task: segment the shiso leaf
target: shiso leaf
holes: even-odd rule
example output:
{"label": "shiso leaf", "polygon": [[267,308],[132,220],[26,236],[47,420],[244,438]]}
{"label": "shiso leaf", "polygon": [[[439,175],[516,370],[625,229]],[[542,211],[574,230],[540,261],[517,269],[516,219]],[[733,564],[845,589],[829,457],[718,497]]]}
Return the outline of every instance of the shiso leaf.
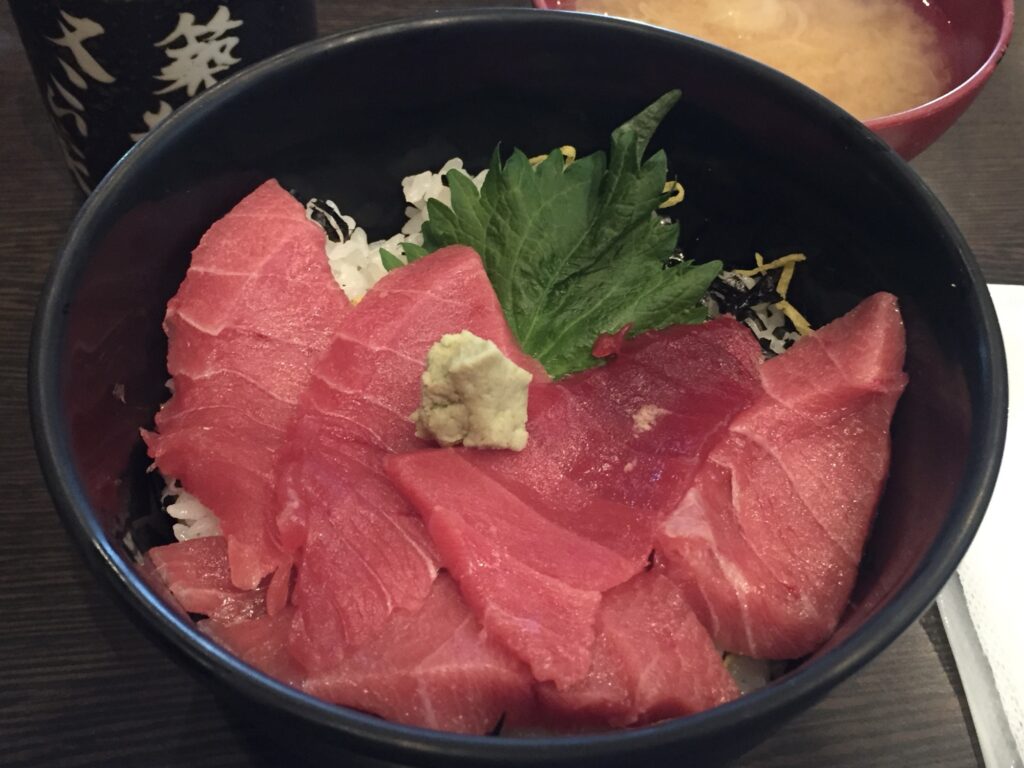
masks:
{"label": "shiso leaf", "polygon": [[382,264],[385,270],[389,272],[399,268],[405,265],[399,258],[384,248],[380,248],[379,251]]}
{"label": "shiso leaf", "polygon": [[644,159],[645,151],[657,127],[682,95],[672,90],[612,132],[610,153],[596,152],[567,165],[557,148],[534,167],[524,153],[515,149],[503,163],[499,145],[492,156],[489,172],[479,192],[468,176],[454,169],[446,175],[451,192],[451,206],[431,199],[423,229],[425,253],[454,243],[472,246],[480,255],[509,324],[525,352],[539,360],[554,378],[601,364],[591,351],[597,336],[631,326],[630,335],[675,324],[701,322],[708,316],[700,300],[723,266],[717,261],[698,266],[686,261],[664,268],[678,242],[678,223],[662,224],[657,207],[666,200],[667,160],[662,150]]}
{"label": "shiso leaf", "polygon": [[383,247],[379,249],[380,258],[384,269],[389,272],[413,262],[428,254],[430,251],[414,243],[409,242],[405,242],[400,244],[405,258],[404,262],[395,255]]}
{"label": "shiso leaf", "polygon": [[407,242],[402,244],[403,254],[406,259],[406,263],[412,263],[431,252],[415,243]]}

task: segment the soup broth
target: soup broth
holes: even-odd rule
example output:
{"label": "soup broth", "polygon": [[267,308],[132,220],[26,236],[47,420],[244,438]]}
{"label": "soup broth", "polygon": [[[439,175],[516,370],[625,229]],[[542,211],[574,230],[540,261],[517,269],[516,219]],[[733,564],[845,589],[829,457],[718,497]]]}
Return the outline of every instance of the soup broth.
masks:
{"label": "soup broth", "polygon": [[763,62],[805,83],[863,120],[895,113],[929,102],[945,93],[952,84],[951,66],[943,57],[939,31],[946,21],[935,8],[909,0],[577,0],[576,9],[634,19],[669,28],[713,42]]}

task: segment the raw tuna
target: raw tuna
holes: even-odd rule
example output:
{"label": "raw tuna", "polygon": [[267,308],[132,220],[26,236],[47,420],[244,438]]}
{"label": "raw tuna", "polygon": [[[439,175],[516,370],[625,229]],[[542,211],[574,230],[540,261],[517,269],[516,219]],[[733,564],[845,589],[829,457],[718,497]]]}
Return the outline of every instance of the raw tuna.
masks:
{"label": "raw tuna", "polygon": [[682,498],[710,438],[723,430],[734,413],[750,403],[759,391],[760,349],[747,330],[730,318],[698,326],[673,328],[629,341],[613,363],[554,384],[540,382],[530,388],[530,441],[524,451],[432,450],[390,458],[388,474],[424,518],[444,565],[453,573],[466,599],[487,630],[527,662],[537,678],[564,687],[581,681],[591,667],[591,651],[600,593],[628,580],[647,566],[657,522]]}
{"label": "raw tuna", "polygon": [[709,447],[735,414],[753,402],[761,391],[759,372],[762,357],[760,347],[747,329],[729,316],[698,325],[683,325],[641,335],[626,342],[612,363],[568,377],[544,393],[531,389],[530,446],[518,455],[472,452],[473,461],[488,469],[530,484],[544,493],[554,478],[568,477],[587,490],[603,498],[651,511],[655,517],[670,510],[683,496]]}
{"label": "raw tuna", "polygon": [[575,730],[598,727],[626,727],[699,712],[738,697],[738,689],[723,665],[721,655],[685,601],[680,591],[670,580],[655,572],[646,572],[607,593],[603,598],[597,621],[598,633],[592,666],[584,681],[563,691],[548,683],[537,687],[543,713],[564,729]]}
{"label": "raw tuna", "polygon": [[228,568],[227,545],[223,537],[217,536],[174,543],[149,549],[147,555],[154,567],[155,573],[186,612],[214,618],[224,625],[262,615],[265,611],[265,594],[263,590],[240,590],[232,584]]}
{"label": "raw tuna", "polygon": [[[613,548],[581,535],[548,516],[543,501],[533,497],[528,488],[516,493],[473,465],[460,451],[434,449],[390,457],[387,463],[388,475],[424,518],[433,541],[464,595],[488,632],[529,663],[535,678],[567,685],[583,678],[590,666],[595,620],[601,592],[625,581],[644,567],[649,546],[638,556],[628,559]],[[590,498],[588,510],[598,516],[608,513]],[[627,507],[611,511],[623,520],[634,516]]]}
{"label": "raw tuna", "polygon": [[907,378],[902,370],[905,347],[904,332],[894,296],[878,293],[845,315],[762,366],[763,395],[734,420],[702,465],[689,492],[662,527],[656,546],[666,571],[675,579],[719,646],[730,651],[763,658],[796,658],[813,651],[833,632],[853,586],[864,541],[886,477],[890,452],[889,423]]}
{"label": "raw tuna", "polygon": [[428,597],[417,612],[396,611],[372,639],[330,671],[311,676],[303,686],[307,692],[332,702],[364,710],[399,723],[461,733],[485,733],[492,730],[506,712],[521,712],[533,707],[532,680],[527,669],[518,660],[485,638],[481,629],[461,599],[451,579],[443,575],[435,581]]}
{"label": "raw tuna", "polygon": [[325,349],[348,303],[328,271],[323,230],[305,219],[303,207],[274,181],[267,181],[210,228],[193,254],[190,268],[176,296],[169,303],[164,325],[169,340],[168,359],[173,395],[156,417],[156,432],[143,432],[151,455],[163,475],[176,478],[218,516],[226,539],[232,582],[241,589],[255,589],[266,575],[275,573],[270,609],[279,609],[287,599],[289,558],[279,545],[275,528],[274,485],[280,450],[301,393],[307,387],[313,365]]}
{"label": "raw tuna", "polygon": [[214,619],[206,619],[198,623],[199,628],[212,639],[249,664],[267,675],[287,684],[299,687],[303,678],[302,670],[288,654],[286,645],[294,612],[289,606],[274,615],[265,614],[249,619],[228,624]]}
{"label": "raw tuna", "polygon": [[419,404],[420,380],[428,350],[442,335],[466,329],[495,343],[509,357],[543,377],[543,372],[518,350],[477,254],[466,247],[449,247],[386,276],[344,317],[304,396],[279,476],[279,527],[286,547],[303,550],[293,598],[298,608],[292,645],[295,655],[310,669],[327,669],[349,649],[372,638],[394,610],[417,611],[426,597],[438,569],[437,557],[420,520],[383,474],[383,459],[390,453],[425,447],[416,437],[409,417]]}

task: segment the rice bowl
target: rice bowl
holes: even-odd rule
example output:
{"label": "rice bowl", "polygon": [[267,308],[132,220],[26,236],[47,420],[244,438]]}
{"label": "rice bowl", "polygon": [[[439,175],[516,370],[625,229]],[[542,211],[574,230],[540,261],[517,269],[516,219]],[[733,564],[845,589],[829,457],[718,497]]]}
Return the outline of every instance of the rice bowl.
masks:
{"label": "rice bowl", "polygon": [[[514,764],[527,760],[610,760],[628,752],[667,757],[685,748],[692,754],[733,754],[765,732],[763,728],[814,698],[872,656],[925,608],[966,547],[988,495],[1001,442],[1005,384],[997,332],[972,259],[943,212],[911,173],[859,126],[813,96],[753,65],[704,46],[626,24],[538,19],[535,15],[505,12],[386,27],[309,46],[257,67],[184,110],[133,151],[85,208],[42,304],[33,361],[34,424],[47,477],[69,527],[100,572],[165,637],[247,700],[300,719],[337,747],[398,758]],[[627,87],[616,95],[568,86],[575,76],[541,69],[511,84],[495,73],[477,72],[451,84],[452,92],[475,94],[473,108],[446,106],[433,113],[436,131],[457,146],[439,146],[398,119],[390,130],[408,133],[383,140],[371,130],[314,142],[315,124],[345,125],[345,119],[306,120],[306,147],[289,139],[275,150],[269,137],[296,135],[269,110],[260,113],[266,129],[229,152],[216,152],[217,136],[238,136],[239,94],[277,99],[294,86],[286,70],[312,85],[332,67],[354,66],[362,55],[377,54],[399,39],[408,54],[445,43],[472,28],[472,56],[519,44],[554,50],[544,43],[569,40],[594,82],[622,82],[578,31],[620,48],[634,75],[659,79],[658,57],[690,57],[746,93],[748,102],[697,79],[687,82],[687,98],[701,116],[671,152],[696,175],[722,181],[705,185],[706,197],[694,200],[698,219],[729,221],[728,210],[750,212],[784,203],[801,208],[795,219],[814,222],[816,239],[830,234],[838,255],[811,271],[822,289],[799,305],[815,318],[834,317],[872,286],[890,287],[907,300],[944,355],[915,357],[927,348],[912,341],[909,349],[919,370],[952,370],[970,383],[959,402],[971,415],[974,464],[950,455],[954,481],[931,488],[905,452],[932,430],[953,440],[950,423],[918,421],[915,403],[928,403],[928,391],[910,392],[894,433],[896,487],[934,494],[927,506],[946,511],[902,543],[902,563],[883,542],[900,540],[899,515],[914,513],[912,496],[899,496],[904,509],[868,546],[878,559],[859,589],[861,614],[854,612],[834,647],[775,686],[703,716],[609,737],[525,740],[496,747],[488,739],[446,738],[335,710],[275,684],[236,662],[198,635],[139,580],[117,544],[127,509],[117,512],[103,478],[121,477],[129,454],[115,438],[137,430],[141,394],[151,410],[159,401],[160,373],[142,350],[159,344],[159,309],[183,273],[186,247],[252,179],[230,176],[251,167],[292,175],[289,186],[325,167],[309,160],[331,147],[356,168],[354,147],[419,147],[387,184],[457,154],[478,167],[488,149],[465,128],[467,114],[486,114],[511,142],[530,135],[554,147],[567,135],[595,144],[601,131],[583,121],[570,126],[562,115],[608,114],[601,130],[626,114]],[[147,321],[108,339],[123,351],[117,367],[105,372],[74,335],[90,331],[84,324],[64,328],[59,308],[69,301],[76,314],[78,290],[130,299]],[[154,282],[123,268],[117,281],[95,281],[97,265],[116,263],[125,250],[105,246],[116,220],[139,237],[154,217],[128,201],[174,199],[178,201],[174,235],[152,249]],[[62,382],[67,350],[76,350],[80,381],[101,380],[106,395],[117,382],[125,383],[129,410],[115,410],[106,454],[90,453],[62,418],[97,413],[87,396],[66,402]],[[858,239],[880,241],[878,223],[899,209],[906,228],[886,235],[881,253],[906,248],[906,264],[924,264],[919,250],[929,250],[928,269],[906,273],[898,262],[867,256],[853,263],[841,244],[852,228],[825,208],[858,219]],[[807,188],[821,189],[823,164],[850,182],[841,205],[806,199]],[[814,147],[819,159],[799,166],[800,185],[787,186],[775,162],[772,174],[760,172],[774,155],[798,156]],[[401,212],[363,204],[354,217],[381,235],[400,225]],[[414,80],[402,97],[408,108],[425,109],[430,90]],[[950,329],[942,311],[951,301],[967,310]],[[764,119],[743,126],[729,116],[751,107]],[[557,113],[545,108],[542,93],[558,93],[563,102]],[[700,247],[714,248],[723,232],[704,229]],[[727,160],[726,147],[751,158],[746,167]],[[866,161],[887,184],[878,185],[861,172]],[[483,109],[478,83],[486,82],[494,95]],[[518,24],[531,31],[522,38],[505,35]],[[366,86],[376,99],[383,91],[371,76]],[[134,498],[135,519],[147,506],[141,495]],[[928,566],[906,581],[929,550]],[[517,56],[526,66],[545,67],[545,62]],[[105,507],[106,532],[93,510]],[[740,719],[750,725],[741,736],[733,725]],[[249,161],[231,167],[239,153],[249,153]],[[772,91],[771,101],[756,95],[763,87]],[[153,186],[151,173],[166,180],[163,187]],[[131,208],[142,229],[124,216]],[[380,108],[400,110],[400,104],[384,102]],[[79,475],[81,467],[107,467]],[[211,171],[218,155],[227,163]],[[519,105],[530,102],[530,119]]]}

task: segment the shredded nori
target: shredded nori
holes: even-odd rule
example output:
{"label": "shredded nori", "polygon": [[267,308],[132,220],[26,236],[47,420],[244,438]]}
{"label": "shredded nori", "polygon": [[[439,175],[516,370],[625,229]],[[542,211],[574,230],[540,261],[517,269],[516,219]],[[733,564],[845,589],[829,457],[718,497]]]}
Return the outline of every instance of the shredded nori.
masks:
{"label": "shredded nori", "polygon": [[331,242],[337,243],[345,241],[351,236],[351,230],[344,220],[338,207],[331,201],[325,201],[312,197],[306,205],[307,217],[322,228]]}
{"label": "shredded nori", "polygon": [[740,280],[730,280],[728,275],[717,277],[709,287],[708,294],[717,304],[721,313],[728,313],[743,321],[756,314],[752,309],[756,306],[767,303],[775,303],[782,300],[776,289],[777,283],[774,275],[766,274],[758,277],[753,286],[748,289]]}
{"label": "shredded nori", "polygon": [[770,273],[751,276],[742,276],[727,270],[714,280],[708,290],[707,299],[713,314],[730,314],[751,329],[757,339],[765,357],[772,357],[782,352],[794,343],[799,335],[789,318],[774,306],[784,298],[777,292],[777,280],[774,274]]}

